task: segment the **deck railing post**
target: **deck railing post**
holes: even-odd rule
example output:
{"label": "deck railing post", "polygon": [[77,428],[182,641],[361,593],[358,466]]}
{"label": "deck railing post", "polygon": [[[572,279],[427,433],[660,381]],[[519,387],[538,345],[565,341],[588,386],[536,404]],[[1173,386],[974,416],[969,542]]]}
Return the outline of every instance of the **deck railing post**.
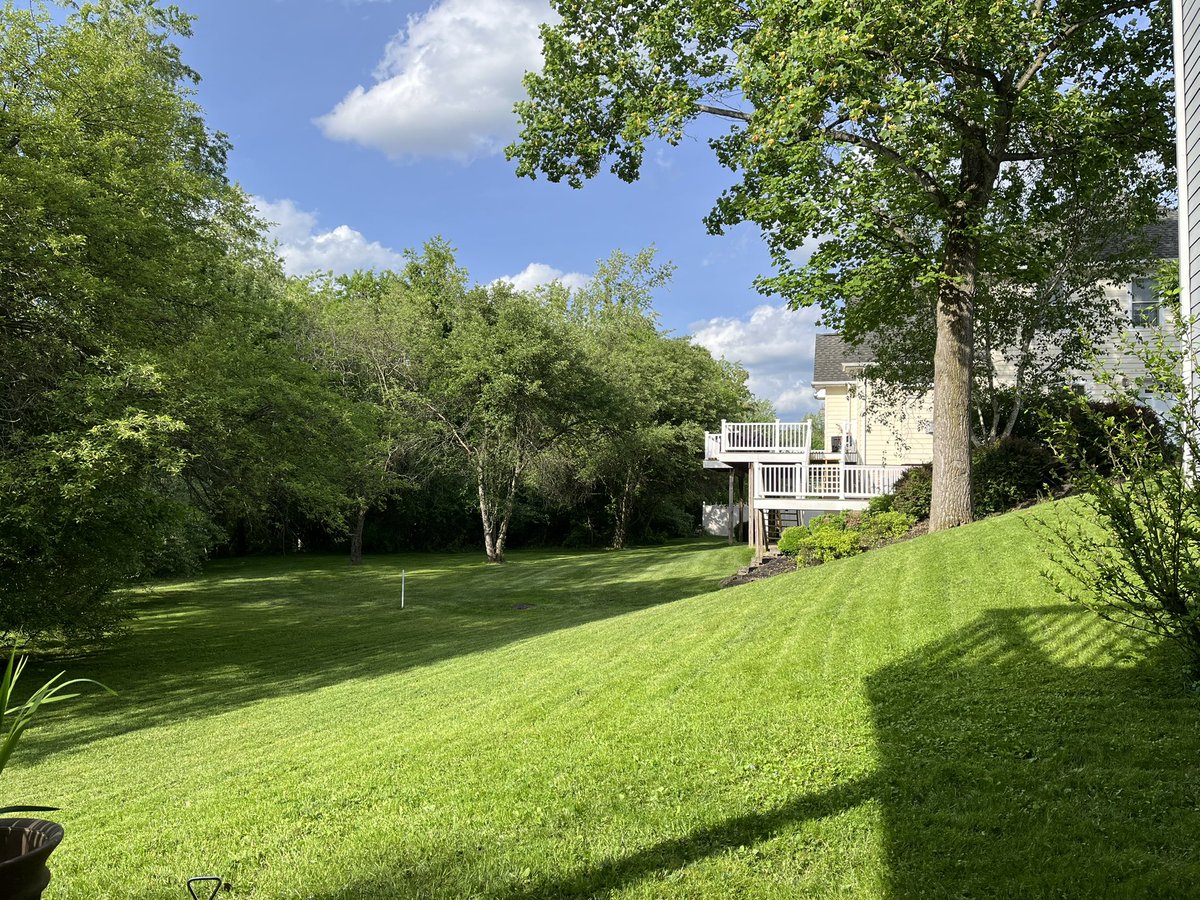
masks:
{"label": "deck railing post", "polygon": [[846,449],[843,445],[843,451],[839,460],[839,499],[845,499],[846,495]]}
{"label": "deck railing post", "polygon": [[776,452],[781,448],[780,440],[780,420],[777,418],[774,423],[773,434],[773,446]]}

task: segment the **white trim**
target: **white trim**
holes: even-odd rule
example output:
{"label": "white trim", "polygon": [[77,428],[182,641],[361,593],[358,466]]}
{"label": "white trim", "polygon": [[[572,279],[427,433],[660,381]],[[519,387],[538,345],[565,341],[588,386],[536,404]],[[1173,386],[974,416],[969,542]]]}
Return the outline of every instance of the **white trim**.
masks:
{"label": "white trim", "polygon": [[[1180,314],[1189,322],[1192,315],[1190,256],[1192,224],[1189,220],[1190,198],[1188,187],[1191,175],[1187,153],[1188,119],[1187,113],[1188,87],[1192,73],[1185,70],[1185,52],[1183,26],[1185,19],[1184,0],[1172,0],[1173,36],[1173,55],[1175,82],[1177,174],[1179,207],[1178,216],[1179,279],[1180,291]],[[1189,324],[1183,357],[1183,372],[1185,389],[1191,395],[1194,406],[1197,393],[1197,373],[1193,371],[1191,355],[1197,343],[1193,325]],[[1193,464],[1185,444],[1184,467],[1190,470]]]}

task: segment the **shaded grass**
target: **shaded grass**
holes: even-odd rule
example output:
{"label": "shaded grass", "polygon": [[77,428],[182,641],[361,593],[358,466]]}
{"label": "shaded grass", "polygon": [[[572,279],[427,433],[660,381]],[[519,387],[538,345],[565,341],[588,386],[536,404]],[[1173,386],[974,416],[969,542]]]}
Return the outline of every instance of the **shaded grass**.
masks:
{"label": "shaded grass", "polygon": [[120,703],[95,702],[43,730],[6,786],[23,800],[60,803],[69,837],[53,859],[52,897],[180,897],[185,876],[211,870],[229,877],[237,897],[1047,896],[1188,895],[1198,881],[1200,702],[1184,687],[1177,659],[1056,600],[1038,577],[1036,547],[1017,516],[1008,516],[736,589],[703,594],[739,552],[706,543],[624,554],[528,555],[499,570],[452,557],[431,558],[426,583],[445,587],[421,618],[392,611],[387,560],[359,574],[325,561],[271,561],[224,568],[150,598],[128,643],[74,673],[128,681]]}

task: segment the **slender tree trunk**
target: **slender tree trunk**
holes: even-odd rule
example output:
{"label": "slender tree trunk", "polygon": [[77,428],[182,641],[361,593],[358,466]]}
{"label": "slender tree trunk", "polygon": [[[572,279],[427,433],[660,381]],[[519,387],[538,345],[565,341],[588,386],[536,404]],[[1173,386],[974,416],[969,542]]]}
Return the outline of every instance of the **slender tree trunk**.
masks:
{"label": "slender tree trunk", "polygon": [[485,475],[481,465],[477,465],[477,482],[480,513],[487,559],[491,562],[503,562],[502,547],[498,552],[494,522],[494,518],[490,500],[487,495]]}
{"label": "slender tree trunk", "polygon": [[514,506],[515,494],[520,473],[520,468],[514,468],[510,481],[502,518],[499,524],[495,549],[498,557],[492,561],[503,562],[509,525]]}
{"label": "slender tree trunk", "polygon": [[625,477],[622,481],[622,487],[618,498],[614,526],[614,534],[611,549],[618,550],[623,549],[628,538],[628,527],[632,514],[634,497],[636,490],[635,478],[632,473],[627,472]]}
{"label": "slender tree trunk", "polygon": [[973,307],[977,254],[977,243],[956,229],[947,236],[945,267],[948,278],[939,289],[936,318],[937,333],[934,366],[934,396],[933,475],[930,531],[942,530],[970,522],[972,517],[971,452],[971,408],[973,337]]}
{"label": "slender tree trunk", "polygon": [[365,522],[368,510],[366,504],[360,504],[357,513],[354,529],[351,535],[350,554],[350,561],[352,565],[358,565],[362,563],[363,555],[363,537]]}
{"label": "slender tree trunk", "polygon": [[509,525],[514,506],[516,488],[521,470],[519,465],[514,468],[510,478],[502,510],[497,510],[498,498],[492,497],[488,489],[487,480],[483,462],[476,464],[478,496],[487,559],[491,562],[500,563],[504,562],[504,555]]}
{"label": "slender tree trunk", "polygon": [[1016,369],[1014,381],[1014,398],[1001,437],[1006,438],[1011,436],[1023,407],[1023,392],[1025,388],[1025,375],[1031,354],[1032,336],[1027,329],[1023,336],[1022,351]]}

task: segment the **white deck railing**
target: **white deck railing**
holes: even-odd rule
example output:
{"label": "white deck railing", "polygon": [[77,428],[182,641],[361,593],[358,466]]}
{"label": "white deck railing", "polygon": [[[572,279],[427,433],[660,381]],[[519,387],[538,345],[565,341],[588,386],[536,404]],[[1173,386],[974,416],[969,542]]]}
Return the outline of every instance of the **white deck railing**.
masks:
{"label": "white deck railing", "polygon": [[720,434],[706,433],[705,440],[706,458],[715,458],[720,452],[789,453],[801,453],[809,449],[811,437],[811,422],[770,422],[722,422]]}
{"label": "white deck railing", "polygon": [[820,465],[789,464],[761,464],[755,467],[758,474],[755,492],[757,498],[818,498],[865,499],[889,493],[909,466],[873,466],[826,464]]}

